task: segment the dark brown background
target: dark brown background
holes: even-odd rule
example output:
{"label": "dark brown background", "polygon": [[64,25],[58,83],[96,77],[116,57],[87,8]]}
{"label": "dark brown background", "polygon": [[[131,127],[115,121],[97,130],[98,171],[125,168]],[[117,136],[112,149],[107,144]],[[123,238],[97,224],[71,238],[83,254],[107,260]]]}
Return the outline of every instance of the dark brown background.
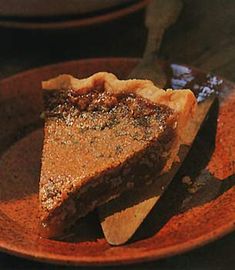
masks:
{"label": "dark brown background", "polygon": [[[36,31],[28,30],[17,30],[0,28],[0,79],[27,69],[53,63],[74,59],[115,56],[120,57],[141,57],[144,49],[147,34],[144,24],[144,10],[129,16],[107,23],[80,29],[54,30],[40,30]],[[188,64],[199,67],[207,71],[211,71],[221,75],[228,79],[235,81],[235,0],[185,0],[183,10],[177,23],[168,30],[164,37],[160,53],[161,57],[168,60]],[[194,251],[161,261],[132,266],[120,267],[120,269],[216,269],[235,269],[235,232],[222,239]],[[62,266],[57,267],[50,265],[29,261],[0,253],[0,269],[6,270],[11,269],[76,269]]]}

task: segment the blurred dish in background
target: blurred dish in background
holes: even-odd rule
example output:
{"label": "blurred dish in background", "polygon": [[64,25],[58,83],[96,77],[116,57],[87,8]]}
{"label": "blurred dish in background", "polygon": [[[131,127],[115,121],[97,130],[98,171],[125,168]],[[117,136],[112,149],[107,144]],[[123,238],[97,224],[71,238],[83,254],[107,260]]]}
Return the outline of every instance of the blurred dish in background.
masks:
{"label": "blurred dish in background", "polygon": [[129,2],[137,2],[133,0],[103,0],[99,1],[95,0],[57,0],[56,2],[53,0],[26,0],[22,1],[16,0],[1,0],[0,16],[11,17],[40,17],[59,16],[63,16],[83,14],[91,12],[96,12],[105,9],[119,6]]}
{"label": "blurred dish in background", "polygon": [[0,26],[9,28],[32,29],[54,29],[77,28],[110,21],[137,11],[143,8],[148,4],[150,0],[116,0],[110,1],[106,0],[98,1],[94,0],[90,1],[82,0],[57,0],[56,6],[54,0],[45,0],[41,1],[37,0],[28,0],[24,1],[12,0],[1,0],[0,15]]}

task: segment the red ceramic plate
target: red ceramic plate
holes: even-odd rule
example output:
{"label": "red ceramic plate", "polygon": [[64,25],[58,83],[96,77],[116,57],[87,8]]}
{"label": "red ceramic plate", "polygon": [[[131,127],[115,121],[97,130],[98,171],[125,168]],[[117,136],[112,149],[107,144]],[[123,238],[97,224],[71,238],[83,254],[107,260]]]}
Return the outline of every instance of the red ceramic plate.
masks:
{"label": "red ceramic plate", "polygon": [[[168,75],[169,85],[176,88],[183,87],[189,87],[200,94],[198,99],[202,98],[213,90],[219,97],[212,108],[182,169],[175,178],[159,203],[129,244],[113,248],[105,240],[102,233],[95,212],[77,224],[77,229],[63,239],[57,240],[41,239],[38,234],[38,186],[40,167],[40,160],[43,136],[39,115],[42,109],[42,100],[40,88],[40,82],[61,73],[69,73],[79,77],[85,77],[95,72],[103,70],[113,72],[120,78],[125,78],[136,64],[137,59],[118,58],[120,59],[94,59],[68,62],[36,69],[5,79],[0,82],[0,182],[0,250],[13,254],[37,260],[76,265],[106,265],[130,263],[158,259],[187,251],[223,236],[235,229],[235,190],[233,186],[235,182],[234,174],[235,168],[235,127],[234,123],[235,113],[235,89],[234,84],[209,74],[183,66],[174,64],[162,64]],[[186,181],[184,175],[189,176]]]}

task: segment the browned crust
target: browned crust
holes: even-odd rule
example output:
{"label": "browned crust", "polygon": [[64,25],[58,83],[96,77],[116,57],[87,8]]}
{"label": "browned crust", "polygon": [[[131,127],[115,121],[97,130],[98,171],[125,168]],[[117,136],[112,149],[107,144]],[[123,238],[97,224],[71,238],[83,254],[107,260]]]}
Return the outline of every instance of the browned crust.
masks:
{"label": "browned crust", "polygon": [[114,74],[106,72],[98,72],[87,78],[83,79],[77,79],[70,75],[66,74],[60,75],[47,81],[42,81],[42,88],[45,90],[62,90],[66,91],[70,89],[76,92],[83,94],[87,93],[99,85],[103,85],[104,89],[107,93],[113,94],[128,93],[134,93],[140,96],[149,100],[154,103],[159,104],[166,105],[173,109],[178,115],[178,126],[180,142],[182,144],[189,144],[190,142],[183,129],[184,129],[189,120],[193,118],[197,105],[196,99],[192,91],[188,89],[176,90],[169,89],[165,90],[161,89],[156,86],[149,80],[140,80],[136,79],[124,80],[119,80]]}

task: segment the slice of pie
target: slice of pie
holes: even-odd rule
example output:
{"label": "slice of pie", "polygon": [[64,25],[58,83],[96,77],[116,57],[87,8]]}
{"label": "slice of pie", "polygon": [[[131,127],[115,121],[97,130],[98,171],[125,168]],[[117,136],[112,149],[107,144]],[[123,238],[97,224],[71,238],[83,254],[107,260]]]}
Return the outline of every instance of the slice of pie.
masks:
{"label": "slice of pie", "polygon": [[48,237],[59,235],[79,218],[84,216],[98,206],[118,196],[123,192],[133,187],[148,184],[159,175],[169,170],[172,164],[176,160],[180,144],[187,144],[187,139],[185,127],[192,118],[196,107],[196,100],[191,90],[162,90],[154,86],[152,82],[145,80],[118,80],[112,73],[100,72],[86,79],[77,79],[69,75],[62,75],[42,83],[45,108],[45,124],[39,199],[40,199],[41,218],[44,234]]}

